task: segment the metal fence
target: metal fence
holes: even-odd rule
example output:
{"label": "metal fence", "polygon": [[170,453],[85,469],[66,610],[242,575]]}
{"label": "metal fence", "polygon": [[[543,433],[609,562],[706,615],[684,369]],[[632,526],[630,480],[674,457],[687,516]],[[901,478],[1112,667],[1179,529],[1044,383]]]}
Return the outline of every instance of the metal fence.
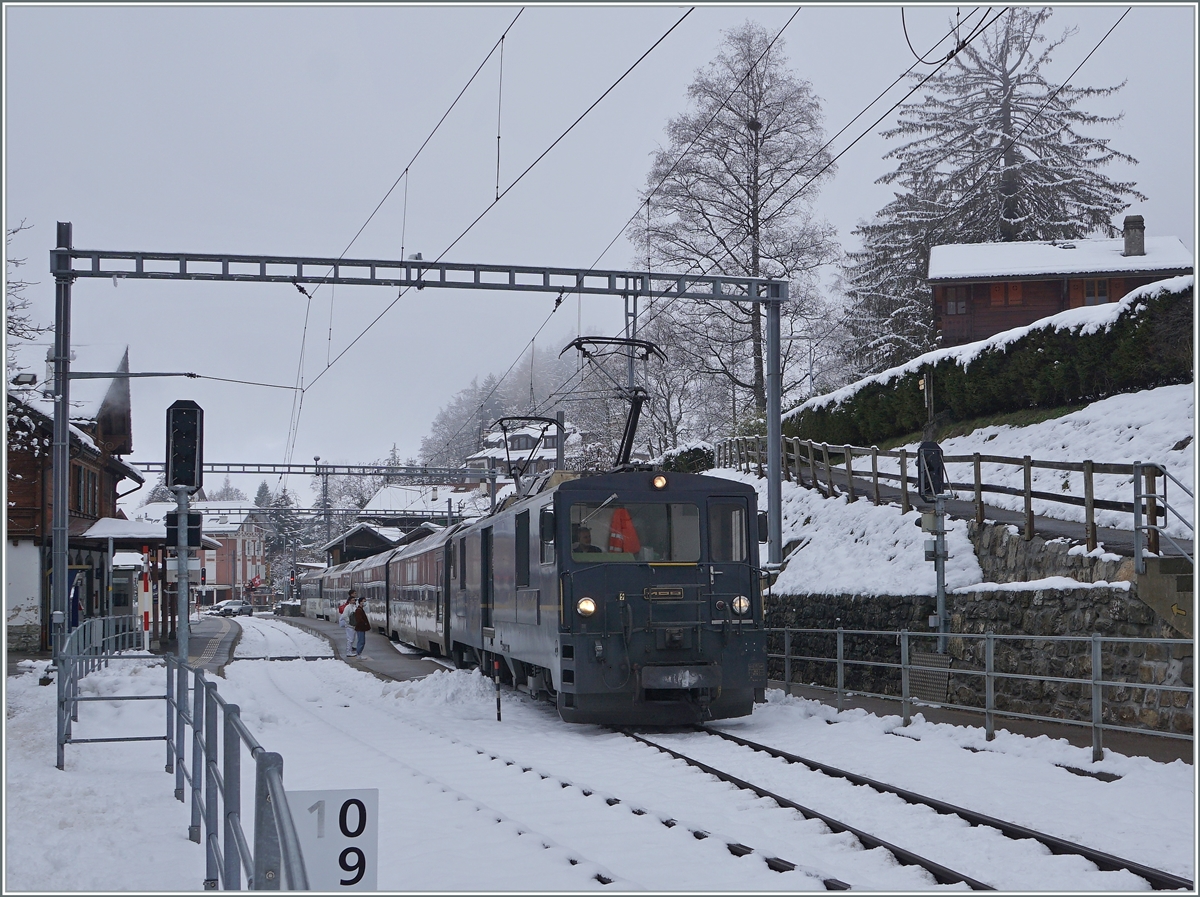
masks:
{"label": "metal fence", "polygon": [[[283,785],[283,760],[280,754],[266,751],[243,724],[238,705],[227,703],[201,670],[167,656],[167,771],[175,774],[175,797],[182,802],[190,790],[191,819],[189,838],[206,846],[205,889],[240,890],[243,870],[250,890],[278,890],[285,884],[289,890],[308,890],[308,880],[300,844]],[[242,747],[254,762],[254,841],[252,849],[246,837],[241,812]],[[187,731],[191,729],[192,761],[190,772],[186,760]]]}
{"label": "metal fence", "polygon": [[[796,665],[806,665],[804,672],[832,666],[834,686],[802,683],[816,689],[835,692],[839,712],[847,695],[858,695],[900,701],[903,724],[909,725],[913,703],[920,701],[946,708],[983,713],[987,741],[994,738],[996,716],[1043,721],[1091,728],[1093,761],[1102,759],[1103,731],[1122,731],[1192,741],[1193,735],[1105,722],[1105,711],[1114,709],[1106,697],[1106,689],[1129,689],[1187,695],[1187,707],[1194,707],[1194,689],[1189,686],[1105,678],[1104,646],[1131,645],[1162,645],[1191,652],[1191,641],[1175,639],[1130,638],[1103,636],[1044,636],[953,633],[952,639],[983,644],[983,669],[964,666],[953,667],[933,650],[914,661],[914,644],[937,641],[937,634],[911,633],[907,631],[856,630],[839,628],[835,629],[768,628],[774,645],[783,649],[767,655],[770,661],[781,661],[784,689],[793,684]],[[1073,686],[1090,693],[1090,719],[1084,719],[1014,711],[997,706],[997,685],[1018,680]],[[1024,672],[996,668],[996,646],[1008,642],[1051,644],[1048,656],[1071,655],[1071,645],[1090,648],[1090,652],[1074,652],[1079,665],[1088,667],[1085,676],[1054,676],[1043,670]],[[946,698],[949,676],[983,680],[982,706],[957,703]],[[834,636],[834,656],[792,653],[796,636],[807,636],[806,645]],[[876,687],[847,687],[847,670],[871,670],[875,675],[858,679],[874,682]],[[847,656],[847,636],[856,637],[851,647],[874,657]],[[872,638],[882,640],[873,649],[862,651],[863,645]],[[914,688],[918,675],[926,680],[925,689]],[[966,647],[964,653],[979,653]]]}
{"label": "metal fence", "polygon": [[[1191,532],[1195,526],[1167,501],[1168,479],[1187,496],[1186,505],[1191,506],[1194,493],[1159,463],[1108,464],[1091,461],[1071,462],[975,454],[943,456],[947,469],[971,465],[971,480],[947,483],[949,488],[973,494],[977,522],[984,522],[983,493],[1013,495],[1023,497],[1024,537],[1028,541],[1035,535],[1033,501],[1038,500],[1083,507],[1086,542],[1089,552],[1097,547],[1095,511],[1099,509],[1133,514],[1135,531],[1146,535],[1137,545],[1138,572],[1144,572],[1143,552],[1159,553],[1159,534],[1164,535],[1169,512]],[[829,496],[845,493],[851,502],[857,499],[854,477],[870,484],[858,488],[863,495],[869,493],[875,504],[881,504],[880,480],[899,490],[902,512],[911,510],[910,480],[915,482],[915,465],[910,479],[909,460],[916,458],[906,449],[889,450],[851,445],[836,446],[792,437],[782,438],[782,470],[784,478],[815,488]],[[716,466],[763,473],[767,452],[766,437],[736,437],[716,444]],[[1035,468],[1082,474],[1083,495],[1033,490],[1031,473]],[[1133,500],[1126,502],[1094,498],[1095,476],[1117,476],[1132,480]],[[1018,487],[984,482],[981,467],[982,463],[1021,468],[1024,486]],[[879,471],[879,457],[897,459],[898,473]],[[870,459],[869,470],[861,461],[856,469],[854,459]],[[1194,560],[1168,537],[1190,562]]]}
{"label": "metal fence", "polygon": [[[182,802],[190,790],[191,815],[189,838],[206,846],[205,889],[240,890],[243,870],[248,888],[258,890],[308,890],[308,879],[298,837],[283,785],[283,758],[265,750],[243,724],[238,706],[225,701],[203,671],[166,655],[166,688],[163,694],[80,696],[79,682],[86,675],[115,661],[157,659],[157,655],[124,652],[142,648],[142,633],[125,616],[87,619],[66,637],[57,661],[57,768],[64,769],[65,745],[105,742],[166,741],[166,772],[175,774],[175,797]],[[125,700],[158,700],[166,702],[166,735],[136,735],[96,738],[72,738],[72,723],[77,721],[80,702]],[[241,813],[243,747],[254,764],[253,848],[247,839]],[[187,741],[191,741],[191,769],[187,763]]]}
{"label": "metal fence", "polygon": [[73,738],[72,723],[77,722],[80,703],[99,700],[110,701],[163,700],[166,695],[80,696],[79,681],[93,670],[108,666],[113,659],[140,659],[150,655],[122,655],[118,653],[142,647],[142,634],[134,617],[127,616],[88,618],[66,636],[56,659],[57,703],[56,767],[64,770],[66,744],[161,740],[163,736],[134,736],[91,738]]}

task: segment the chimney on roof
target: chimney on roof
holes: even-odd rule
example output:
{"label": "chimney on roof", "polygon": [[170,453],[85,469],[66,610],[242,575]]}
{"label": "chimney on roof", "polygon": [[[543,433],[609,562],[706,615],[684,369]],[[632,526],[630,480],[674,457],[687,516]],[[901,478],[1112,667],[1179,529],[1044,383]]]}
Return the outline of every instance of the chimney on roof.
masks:
{"label": "chimney on roof", "polygon": [[1139,215],[1131,215],[1125,217],[1123,224],[1124,244],[1123,256],[1145,256],[1145,228],[1143,216]]}

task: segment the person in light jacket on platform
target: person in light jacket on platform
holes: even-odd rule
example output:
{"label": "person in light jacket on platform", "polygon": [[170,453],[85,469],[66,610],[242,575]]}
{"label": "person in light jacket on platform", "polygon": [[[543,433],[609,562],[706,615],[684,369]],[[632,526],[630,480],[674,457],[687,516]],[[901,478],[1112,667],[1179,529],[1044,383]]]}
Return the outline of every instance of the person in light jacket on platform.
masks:
{"label": "person in light jacket on platform", "polygon": [[360,656],[365,648],[365,637],[371,626],[365,608],[365,599],[359,598],[352,618],[355,637],[355,650],[352,656]]}
{"label": "person in light jacket on platform", "polygon": [[357,606],[356,591],[350,590],[347,600],[340,608],[339,623],[345,630],[347,656],[352,655],[354,650],[355,634],[352,617]]}

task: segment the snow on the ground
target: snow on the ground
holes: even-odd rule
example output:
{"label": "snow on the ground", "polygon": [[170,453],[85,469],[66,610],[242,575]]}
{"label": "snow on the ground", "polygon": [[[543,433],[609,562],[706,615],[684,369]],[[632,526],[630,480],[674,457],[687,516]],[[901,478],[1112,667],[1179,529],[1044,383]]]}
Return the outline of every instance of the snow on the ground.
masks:
{"label": "snow on the ground", "polygon": [[[253,625],[243,626],[233,655],[238,658],[265,657],[273,653],[284,653],[288,656],[309,657],[334,657],[334,651],[326,639],[288,624],[282,620],[265,617],[256,617]],[[291,644],[294,650],[287,652],[280,652],[279,645],[284,643]],[[247,618],[238,616],[239,621],[244,622]]]}
{"label": "snow on the ground", "polygon": [[[1028,426],[991,426],[939,442],[946,456],[979,454],[1038,460],[1124,464],[1147,461],[1164,465],[1167,471],[1194,493],[1196,444],[1194,440],[1194,383],[1164,387],[1111,397],[1055,419]],[[1084,492],[1083,473],[1032,469],[1032,490],[1083,498]],[[1194,522],[1193,501],[1174,483],[1168,481],[1166,495],[1173,511],[1167,525],[1169,535],[1191,539],[1193,534],[1178,518]],[[1131,475],[1095,474],[1094,497],[1100,500],[1134,502]],[[981,475],[983,482],[1023,489],[1023,468],[1019,466],[981,463]],[[1084,506],[1034,499],[1034,514],[1063,520],[1084,521]],[[1132,530],[1132,513],[1098,510],[1094,514],[1098,526]],[[985,493],[985,503],[1003,509],[1024,510],[1022,496]],[[974,482],[972,464],[947,464],[949,479],[960,483]],[[899,459],[879,457],[880,472],[899,473]],[[915,476],[913,461],[918,443],[908,445],[910,483]]]}
{"label": "snow on the ground", "polygon": [[[920,512],[901,513],[897,505],[876,506],[861,495],[851,504],[845,496],[825,500],[818,491],[782,482],[783,545],[797,543],[772,590],[787,595],[855,593],[865,595],[933,595],[937,591],[934,565],[924,559],[924,542],[932,537],[919,529]],[[992,426],[940,443],[946,455],[985,454],[1042,459],[1126,463],[1139,460],[1159,462],[1194,491],[1195,453],[1193,385],[1179,385],[1109,398],[1059,418],[1024,427]],[[967,534],[966,520],[947,520],[947,590],[979,585],[983,576]],[[1082,474],[1033,469],[1033,489],[1083,496]],[[1132,502],[1133,494],[1130,476],[1095,475],[1095,499]],[[1021,468],[983,463],[981,472],[986,482],[1021,487],[1024,473]],[[1034,500],[1034,513],[1053,518],[1083,521],[1083,507]],[[752,485],[759,493],[759,508],[766,508],[766,479],[723,468],[709,473]],[[1192,521],[1194,502],[1172,483],[1167,492],[1172,508]],[[1132,514],[1097,510],[1096,524],[1129,530],[1132,526]],[[1023,509],[1022,497],[988,493],[984,501],[1000,508]],[[1167,530],[1171,535],[1191,539],[1192,534],[1173,513]],[[969,466],[949,466],[950,480],[962,482],[974,477]],[[879,457],[880,472],[898,472],[898,460]],[[914,457],[917,444],[908,447]],[[910,483],[915,473],[910,462]]]}
{"label": "snow on the ground", "polygon": [[[504,722],[496,722],[494,685],[476,673],[448,671],[404,683],[386,682],[334,659],[326,641],[281,620],[241,617],[236,657],[331,657],[313,661],[234,660],[215,681],[263,746],[284,756],[288,789],[380,788],[379,890],[603,890],[756,891],[821,889],[821,878],[836,877],[862,891],[940,888],[926,874],[764,801],[732,789],[609,731],[562,723],[550,707],[506,691],[502,697]],[[1049,737],[1028,738],[1001,731],[988,743],[981,728],[929,723],[918,714],[907,729],[894,717],[844,711],[771,691],[751,717],[719,724],[737,734],[1191,878],[1195,865],[1194,767],[1113,754],[1092,765],[1089,751]],[[55,769],[55,688],[37,685],[46,663],[32,662],[6,681],[5,891],[138,891],[202,890],[204,850],[188,840],[189,806],[174,800],[162,742],[68,745],[65,771]],[[932,855],[949,866],[1009,890],[1145,890],[1146,883],[1126,873],[1111,873],[967,826],[805,778],[773,762],[735,757],[695,736],[674,735],[684,753],[711,752],[714,764],[739,763],[799,802]],[[784,540],[800,542],[774,589],[784,593],[934,594],[934,566],[925,560],[917,513],[836,499],[784,482]],[[1116,398],[1033,428],[992,428],[944,445],[947,451],[1058,457],[1064,450],[1099,461],[1162,460],[1187,483],[1194,481],[1193,449],[1170,450],[1193,429],[1190,386]],[[82,703],[75,737],[157,734],[166,728],[163,702]],[[83,695],[157,694],[166,682],[161,661],[121,660],[84,678]],[[983,579],[960,521],[949,526],[948,588],[969,588]],[[797,864],[795,872],[773,873],[763,860],[773,855]],[[758,487],[765,506],[765,480],[728,471],[713,471]],[[1112,773],[1112,783],[1074,774],[1062,767]],[[243,779],[243,807],[252,807],[252,775]],[[735,858],[725,846],[736,841],[756,850]]]}
{"label": "snow on the ground", "polygon": [[[861,497],[851,504],[845,496],[825,500],[818,491],[785,481],[782,485],[783,544],[799,543],[787,556],[787,564],[772,587],[773,592],[788,595],[852,593],[866,595],[936,595],[936,575],[934,565],[924,559],[924,542],[934,537],[920,529],[920,511],[913,510],[904,515],[897,506],[877,505]],[[947,519],[947,589],[967,586],[982,581],[982,572],[968,538],[966,521]],[[747,483],[759,491],[759,508],[766,508],[766,480],[753,475],[720,468],[710,474]]]}
{"label": "snow on the ground", "polygon": [[[287,789],[379,788],[379,890],[616,890],[739,891],[820,890],[822,878],[836,877],[862,891],[941,888],[927,874],[767,801],[733,788],[599,726],[565,725],[549,706],[505,690],[502,722],[496,722],[493,683],[475,672],[444,671],[416,681],[388,682],[332,659],[312,661],[235,660],[216,681],[222,698],[240,705],[243,720],[265,749],[282,754]],[[1089,752],[1056,740],[1000,734],[989,744],[980,729],[926,723],[919,714],[902,730],[899,717],[844,711],[772,691],[751,717],[718,724],[737,734],[1191,877],[1194,851],[1192,767],[1114,755],[1091,765]],[[173,800],[174,777],[163,772],[163,743],[69,745],[64,772],[54,768],[54,688],[37,685],[41,662],[7,683],[6,890],[131,891],[201,890],[204,850],[186,839],[189,806]],[[945,864],[1005,889],[1102,890],[1145,889],[1146,883],[1124,872],[1109,873],[944,817],[805,776],[801,771],[683,735],[663,735],[685,753],[711,752],[716,766],[739,761],[802,804],[933,854]],[[74,734],[84,737],[163,731],[163,705],[157,702],[83,704]],[[84,678],[85,695],[153,694],[165,685],[160,661],[127,660]],[[238,620],[276,656],[295,653],[295,638],[268,620]],[[1071,774],[1063,766],[1104,771],[1121,777],[1112,783]],[[799,865],[794,872],[773,873],[763,860],[774,855]],[[250,819],[252,776],[243,776],[245,818]],[[725,845],[737,842],[756,853],[736,858]]]}

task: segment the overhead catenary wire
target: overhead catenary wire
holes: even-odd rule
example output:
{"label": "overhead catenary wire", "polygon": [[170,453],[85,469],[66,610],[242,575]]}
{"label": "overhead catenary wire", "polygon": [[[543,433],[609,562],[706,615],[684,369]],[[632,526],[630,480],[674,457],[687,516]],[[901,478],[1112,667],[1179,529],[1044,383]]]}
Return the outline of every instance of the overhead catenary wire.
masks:
{"label": "overhead catenary wire", "polygon": [[[644,52],[538,156],[434,259],[435,263],[439,261],[478,224],[485,216],[591,112],[621,83],[695,10],[692,6],[677,21]],[[386,315],[411,288],[400,288],[396,297],[334,358],[332,363],[314,377],[305,389],[309,389],[368,332]],[[523,350],[481,403],[481,408],[525,354]],[[557,301],[536,332],[530,343],[539,335],[560,305]],[[447,445],[466,427],[461,428],[447,440]]]}
{"label": "overhead catenary wire", "polygon": [[[831,165],[875,127],[887,116],[919,89],[928,79],[952,59],[968,44],[979,34],[997,20],[1007,9],[998,14],[990,23],[986,21],[987,13],[992,9],[990,8],[985,12],[980,24],[976,26],[968,37],[956,41],[954,48],[944,56],[938,68],[907,93],[903,98],[891,107],[873,123],[869,126],[843,150],[839,154],[833,158],[829,164]],[[916,66],[916,62],[894,80],[869,103],[832,137],[823,144],[813,155],[809,161],[818,157],[827,148],[856,121],[864,115],[884,96],[897,84],[913,71]],[[652,311],[644,323],[643,327],[651,323],[663,314],[665,314],[678,299],[678,297],[672,297]],[[597,261],[593,266],[599,262],[625,230],[633,221],[640,212],[640,208],[626,223],[601,254]],[[553,397],[561,394],[563,389],[571,382],[578,377],[582,383],[582,368],[564,382],[549,395]],[[822,171],[805,183],[787,202],[791,202],[799,193],[813,182],[826,169],[822,169]],[[947,38],[956,32],[958,28],[957,22],[955,26],[937,41],[931,49],[935,48]],[[727,250],[726,255],[734,251],[744,243],[746,238],[744,236],[743,239]],[[747,73],[726,99],[725,102],[729,99],[749,74],[753,67],[746,72]],[[710,255],[719,248],[724,239],[723,237],[719,242],[708,251],[705,255]],[[716,265],[718,261],[714,261],[706,270],[702,268],[702,273],[709,273]],[[803,171],[808,162],[806,162],[798,168],[798,172]],[[980,7],[976,7],[967,17],[968,20]],[[694,140],[684,152],[689,151],[696,141]],[[706,125],[706,128],[716,116],[716,112]],[[655,189],[657,190],[665,180],[665,176],[664,178]],[[682,158],[683,153],[676,162],[676,166]],[[764,50],[764,54],[760,55],[759,60],[766,54]],[[780,36],[777,34],[776,39]],[[783,184],[787,183],[786,179]],[[734,233],[731,231],[730,236]],[[785,29],[787,25],[785,22]]]}
{"label": "overhead catenary wire", "polygon": [[[434,126],[396,179],[338,257],[344,257],[390,196],[401,180],[405,180],[405,226],[407,210],[407,183],[410,170],[492,56],[525,10],[522,6]],[[307,326],[312,296],[307,291],[301,290],[309,299],[309,307],[306,308],[296,383],[301,389],[300,398],[293,403],[293,413],[290,420],[285,459],[290,462],[298,435],[299,421],[302,410],[304,393],[306,388],[303,382],[303,367],[307,334]],[[312,292],[314,293],[321,287],[319,282]],[[402,256],[403,252],[404,235],[402,229]],[[327,358],[326,370],[332,364]]]}

